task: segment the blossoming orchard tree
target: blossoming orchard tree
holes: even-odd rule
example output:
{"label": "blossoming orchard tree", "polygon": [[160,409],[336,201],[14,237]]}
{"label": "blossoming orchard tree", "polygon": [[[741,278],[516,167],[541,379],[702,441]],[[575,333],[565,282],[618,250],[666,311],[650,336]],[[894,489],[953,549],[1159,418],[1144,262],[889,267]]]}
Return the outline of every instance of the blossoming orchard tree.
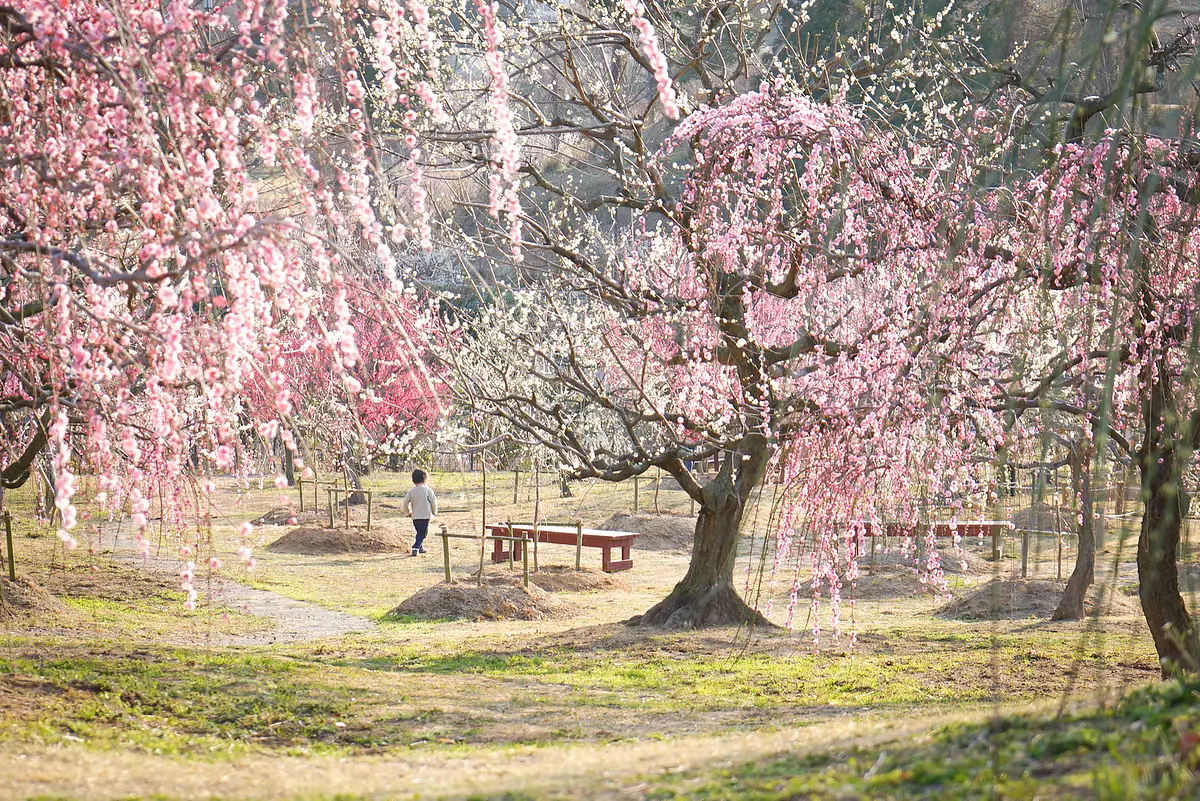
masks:
{"label": "blossoming orchard tree", "polygon": [[[331,456],[330,463],[340,468],[350,485],[358,488],[361,476],[375,459],[405,452],[419,440],[436,432],[446,412],[441,403],[441,374],[436,365],[428,364],[428,341],[438,330],[429,319],[429,309],[414,296],[395,292],[366,274],[344,276],[346,311],[331,309],[329,297],[319,302],[309,330],[289,333],[282,342],[285,388],[295,400],[294,431],[314,470],[317,466],[311,446],[318,445]],[[344,312],[355,332],[357,355],[352,367],[340,366],[328,349],[312,346],[323,338],[319,320]],[[277,389],[266,376],[259,376],[248,388],[254,403],[266,404]],[[292,455],[285,450],[281,470],[290,485],[293,481]]]}
{"label": "blossoming orchard tree", "polygon": [[[184,524],[187,506],[181,483],[193,453],[220,472],[233,469],[246,425],[294,450],[297,396],[288,384],[287,347],[326,353],[333,379],[351,396],[362,390],[352,373],[360,358],[343,275],[360,268],[338,242],[365,243],[390,291],[396,266],[388,242],[422,229],[419,192],[402,192],[388,204],[377,203],[380,164],[364,111],[364,48],[353,46],[365,30],[373,43],[371,63],[388,101],[405,107],[413,119],[438,111],[418,61],[425,8],[420,3],[368,2],[351,7],[266,0],[202,5],[182,0],[19,0],[0,9],[0,418],[0,475],[5,489],[21,486],[40,452],[51,454],[63,542],[73,546],[80,515],[74,504],[81,470],[95,475],[97,512],[131,510],[135,523],[144,527],[152,498],[162,491],[171,524]],[[254,399],[246,387],[257,378],[268,390]],[[412,212],[404,226],[396,209]]]}
{"label": "blossoming orchard tree", "polygon": [[[668,598],[641,616],[641,623],[682,627],[763,620],[735,590],[733,567],[740,526],[752,495],[768,475],[786,485],[774,569],[796,554],[795,530],[812,531],[814,587],[829,587],[836,615],[845,564],[839,548],[859,549],[865,524],[887,516],[916,514],[919,471],[947,477],[969,467],[975,439],[989,442],[997,419],[965,413],[970,399],[983,403],[979,385],[963,375],[979,320],[968,309],[972,281],[983,280],[970,263],[946,261],[945,226],[948,194],[926,178],[896,141],[838,104],[823,105],[763,88],[717,107],[699,109],[681,123],[651,168],[667,174],[686,152],[680,196],[634,228],[604,263],[568,256],[556,275],[506,309],[492,309],[479,326],[504,332],[498,338],[464,338],[464,349],[488,343],[474,358],[459,357],[460,389],[477,408],[505,419],[520,436],[553,450],[575,473],[616,481],[659,466],[697,502],[699,512],[690,569]],[[691,465],[716,456],[717,476],[703,484]],[[606,438],[594,436],[596,415],[608,421]],[[928,152],[934,174],[952,170]],[[800,585],[791,587],[793,612]]]}
{"label": "blossoming orchard tree", "polygon": [[995,304],[1008,319],[997,317],[997,327],[1027,332],[1031,315],[1059,328],[1057,352],[1026,373],[1000,372],[992,407],[1012,416],[1027,410],[1041,410],[1072,417],[1088,436],[1078,444],[1086,458],[1092,451],[1115,446],[1130,456],[1140,469],[1143,511],[1137,549],[1140,601],[1165,671],[1200,667],[1198,633],[1179,591],[1177,568],[1187,486],[1192,480],[1192,455],[1200,441],[1200,405],[1197,394],[1197,300],[1200,284],[1199,178],[1194,167],[1193,144],[1114,132],[1098,143],[1065,146],[1044,171],[1010,185],[1010,191],[981,205],[976,230],[991,240],[980,251],[1011,267],[993,288],[1002,299]]}
{"label": "blossoming orchard tree", "polygon": [[[901,244],[910,233],[882,238],[837,224],[839,203],[862,187],[856,219],[894,217],[870,174],[882,151],[864,140],[865,123],[843,105],[831,112],[798,96],[829,96],[837,85],[865,108],[953,128],[946,115],[935,113],[971,72],[952,15],[927,18],[888,6],[863,19],[861,35],[839,39],[837,48],[800,52],[809,8],[772,4],[596,3],[524,3],[513,9],[502,29],[459,38],[443,65],[500,35],[504,70],[491,61],[486,74],[455,72],[443,81],[448,120],[427,133],[427,162],[447,184],[431,188],[431,202],[481,258],[474,292],[491,305],[452,355],[462,404],[508,425],[513,437],[552,448],[575,475],[619,480],[658,466],[673,473],[702,509],[688,578],[643,622],[688,625],[757,618],[732,589],[732,555],[749,496],[767,473],[783,478],[782,449],[795,454],[788,481],[814,441],[796,437],[798,414],[857,417],[856,407],[802,399],[820,383],[810,370],[854,362],[866,339],[884,335],[854,313],[841,320],[836,310],[875,296],[881,263],[859,271],[870,257],[928,250],[930,231]],[[829,584],[837,607],[840,569],[826,526],[820,585]],[[703,487],[692,466],[714,455],[723,464],[717,481]],[[895,191],[917,206],[925,193],[910,177],[894,177]],[[832,484],[804,502],[841,504]],[[796,171],[808,147],[816,148],[804,176]],[[791,208],[812,205],[792,230]],[[504,179],[474,188],[473,175]],[[780,86],[757,93],[765,75]]]}

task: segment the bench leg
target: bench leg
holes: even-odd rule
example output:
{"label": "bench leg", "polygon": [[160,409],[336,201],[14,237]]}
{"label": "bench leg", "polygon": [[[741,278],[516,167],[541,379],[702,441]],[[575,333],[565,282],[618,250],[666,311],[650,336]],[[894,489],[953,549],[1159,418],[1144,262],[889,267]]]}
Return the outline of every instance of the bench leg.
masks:
{"label": "bench leg", "polygon": [[504,548],[504,543],[500,540],[493,540],[494,548],[492,556],[492,561],[495,563],[500,563],[506,561],[508,557],[507,551]]}
{"label": "bench leg", "polygon": [[605,572],[610,572],[611,553],[611,549],[607,546],[602,549],[602,570]]}

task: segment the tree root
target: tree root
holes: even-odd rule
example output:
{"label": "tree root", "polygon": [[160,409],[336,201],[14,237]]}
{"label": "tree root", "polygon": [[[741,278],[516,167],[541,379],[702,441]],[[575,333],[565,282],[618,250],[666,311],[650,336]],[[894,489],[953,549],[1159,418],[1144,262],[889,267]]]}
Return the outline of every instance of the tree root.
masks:
{"label": "tree root", "polygon": [[646,612],[625,621],[627,626],[649,626],[678,630],[735,625],[748,625],[775,628],[763,615],[746,604],[731,585],[722,583],[701,592],[690,592],[678,587],[665,599]]}

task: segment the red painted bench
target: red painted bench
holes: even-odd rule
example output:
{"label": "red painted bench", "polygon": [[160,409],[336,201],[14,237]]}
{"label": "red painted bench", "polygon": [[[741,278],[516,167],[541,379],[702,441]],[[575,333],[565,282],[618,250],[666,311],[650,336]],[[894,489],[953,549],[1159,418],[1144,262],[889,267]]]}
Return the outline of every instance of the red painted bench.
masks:
{"label": "red painted bench", "polygon": [[[584,547],[598,548],[602,549],[602,571],[613,572],[631,569],[633,565],[631,549],[639,533],[582,528],[582,543]],[[579,532],[572,526],[552,526],[539,526],[537,533],[537,542],[576,546]],[[508,541],[495,539],[492,562],[503,562],[509,559]],[[512,524],[512,534],[517,537],[526,536],[531,542],[534,538],[534,526],[530,524]],[[508,536],[509,524],[493,523],[486,526],[487,532],[494,536]],[[511,542],[513,560],[521,560],[523,542]],[[620,559],[613,559],[611,550],[619,547],[621,551]]]}
{"label": "red painted bench", "polygon": [[[1013,529],[1014,525],[1010,521],[984,520],[982,521],[952,521],[933,523],[933,533],[934,537],[953,537],[956,531],[960,537],[992,537],[1002,535]],[[926,536],[929,524],[910,524],[894,522],[879,526],[867,522],[865,535],[872,537],[909,537]]]}

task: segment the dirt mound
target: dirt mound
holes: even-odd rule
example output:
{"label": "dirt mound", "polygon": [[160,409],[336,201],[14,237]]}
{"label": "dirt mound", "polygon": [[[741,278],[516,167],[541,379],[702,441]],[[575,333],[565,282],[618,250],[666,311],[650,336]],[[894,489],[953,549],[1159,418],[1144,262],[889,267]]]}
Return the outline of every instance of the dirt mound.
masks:
{"label": "dirt mound", "polygon": [[538,620],[567,617],[574,611],[573,607],[533,584],[527,588],[522,585],[521,579],[518,575],[514,580],[497,581],[496,577],[487,579],[488,583],[481,587],[477,586],[473,579],[466,579],[449,584],[439,584],[419,591],[390,611],[386,617],[410,616],[425,619],[516,620]]}
{"label": "dirt mound", "polygon": [[1011,523],[1019,530],[1074,532],[1075,528],[1075,516],[1072,510],[1044,505],[1037,505],[1016,510],[1011,517]]}
{"label": "dirt mound", "polygon": [[397,532],[396,527],[380,524],[368,531],[364,528],[331,529],[314,526],[301,526],[288,532],[267,547],[269,552],[309,555],[348,553],[388,553],[405,552],[411,550],[411,540]]}
{"label": "dirt mound", "polygon": [[695,527],[695,519],[691,517],[666,515],[632,515],[620,513],[612,515],[596,527],[600,529],[635,532],[640,534],[634,545],[634,550],[690,552],[693,542]]}
{"label": "dirt mound", "polygon": [[276,507],[250,522],[255,526],[274,525],[288,525],[293,526],[319,523],[320,519],[327,519],[327,514],[323,515],[313,511],[300,512],[293,508],[283,507]]}
{"label": "dirt mound", "polygon": [[[540,565],[538,572],[529,572],[530,582],[548,592],[588,592],[609,590],[626,591],[630,589],[629,585],[619,577],[594,568],[583,568],[577,571],[572,565]],[[521,573],[509,571],[506,566],[495,566],[485,572],[485,581],[492,583],[508,583],[521,581]],[[477,576],[477,571],[471,577]]]}
{"label": "dirt mound", "polygon": [[[1049,618],[1061,600],[1065,584],[1046,580],[1020,579],[1007,580],[993,579],[942,607],[937,613],[938,617],[979,620],[1020,619],[1032,617]],[[1140,611],[1135,601],[1118,592],[1104,591],[1102,601],[1100,589],[1094,585],[1090,590],[1085,601],[1085,614],[1095,615],[1099,604],[1102,614],[1110,616],[1122,616],[1137,615]]]}
{"label": "dirt mound", "polygon": [[52,595],[30,579],[20,575],[14,583],[6,577],[0,578],[0,620],[10,620],[18,618],[39,618],[49,616],[66,611],[66,607]]}
{"label": "dirt mound", "polygon": [[[984,576],[996,573],[996,567],[994,563],[964,547],[961,554],[955,552],[952,547],[943,547],[939,549],[941,570],[947,574],[971,576]],[[860,572],[867,573],[874,566],[875,571],[886,570],[906,567],[915,571],[927,567],[927,559],[922,559],[920,565],[912,551],[905,553],[893,545],[886,553],[879,549],[872,558],[869,549],[858,561]]]}
{"label": "dirt mound", "polygon": [[[935,596],[934,589],[926,583],[921,582],[916,571],[901,569],[878,570],[872,575],[864,573],[857,578],[853,590],[844,581],[842,591],[844,597],[863,601],[878,600],[886,600],[924,595]],[[828,593],[824,588],[822,593]]]}

